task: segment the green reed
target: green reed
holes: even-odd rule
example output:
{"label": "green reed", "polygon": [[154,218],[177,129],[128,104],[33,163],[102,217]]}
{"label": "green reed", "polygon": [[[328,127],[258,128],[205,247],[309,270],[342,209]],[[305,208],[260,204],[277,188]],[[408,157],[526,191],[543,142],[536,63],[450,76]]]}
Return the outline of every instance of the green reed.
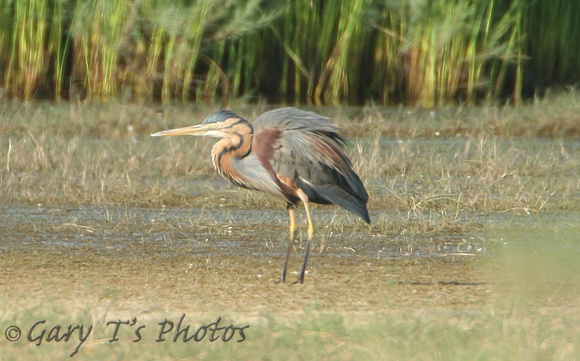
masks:
{"label": "green reed", "polygon": [[7,20],[2,30],[6,32],[2,36],[7,51],[4,63],[4,87],[11,90],[12,94],[17,97],[22,97],[26,100],[31,99],[45,71],[46,61],[44,44],[47,38],[48,24],[48,2],[41,0],[30,0],[28,1],[14,1],[12,9],[3,9],[4,20]]}
{"label": "green reed", "polygon": [[580,3],[574,1],[557,0],[553,1],[533,1],[524,9],[523,26],[529,39],[524,51],[529,54],[534,54],[529,63],[533,68],[534,75],[541,81],[546,83],[555,78],[564,80],[569,79],[578,81],[578,70],[580,66],[580,57],[572,54],[577,53],[578,41],[580,37],[580,23],[577,18],[580,11]]}
{"label": "green reed", "polygon": [[[404,84],[405,97],[409,103],[430,107],[439,104],[444,104],[452,100],[460,98],[470,101],[475,100],[479,92],[484,94],[491,90],[489,80],[483,69],[488,64],[503,64],[509,61],[516,61],[517,57],[512,48],[506,45],[507,39],[514,39],[512,35],[517,33],[514,20],[517,14],[510,8],[498,17],[494,1],[467,1],[438,0],[427,2],[416,2],[413,6],[395,9],[399,15],[397,18],[385,17],[385,24],[379,27],[384,38],[381,42],[387,50],[380,49],[379,60],[398,59],[387,64],[399,79],[394,84]],[[381,66],[379,61],[375,66]]]}
{"label": "green reed", "polygon": [[54,96],[57,101],[61,99],[65,84],[67,75],[65,69],[66,56],[70,42],[69,36],[64,33],[65,18],[64,17],[63,6],[64,0],[55,0],[53,3],[49,41],[47,47],[47,52],[51,58],[51,70],[54,84]]}
{"label": "green reed", "polygon": [[331,2],[319,0],[274,1],[256,0],[206,0],[165,2],[158,0],[115,0],[103,2],[94,0],[0,0],[0,87],[3,95],[28,99],[40,96],[46,98],[77,97],[99,99],[118,98],[168,101],[172,99],[202,101],[248,95],[265,95],[269,100],[316,103],[362,103],[371,100],[386,104],[401,102],[428,107],[458,101],[467,103],[487,98],[496,99],[509,95],[516,104],[529,85],[573,84],[579,80],[580,59],[576,56],[575,45],[580,37],[580,25],[576,20],[580,5],[570,1],[476,0],[389,1],[385,0],[339,0]]}
{"label": "green reed", "polygon": [[358,87],[357,76],[362,58],[365,54],[363,50],[368,26],[365,17],[372,2],[368,0],[354,1],[343,0],[333,2],[307,1],[287,1],[281,38],[285,53],[283,64],[281,87],[280,91],[284,94],[293,94],[297,99],[306,98],[308,102],[320,103],[324,101],[335,102],[342,100],[353,100]]}

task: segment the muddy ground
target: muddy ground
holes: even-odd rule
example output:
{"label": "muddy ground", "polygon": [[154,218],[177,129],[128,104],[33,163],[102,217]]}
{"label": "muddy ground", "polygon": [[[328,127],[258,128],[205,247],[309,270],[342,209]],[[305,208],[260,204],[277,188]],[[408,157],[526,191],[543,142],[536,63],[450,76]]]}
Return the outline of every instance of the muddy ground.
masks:
{"label": "muddy ground", "polygon": [[[206,310],[225,309],[243,313],[253,313],[266,308],[273,311],[296,311],[316,304],[329,310],[369,310],[381,308],[472,306],[487,302],[493,282],[480,256],[490,244],[483,239],[442,235],[394,239],[374,233],[372,228],[325,235],[324,250],[320,253],[320,242],[315,242],[308,265],[305,285],[294,284],[304,253],[303,245],[296,241],[286,285],[278,282],[287,244],[286,214],[284,210],[245,210],[235,218],[220,210],[209,212],[199,221],[200,209],[172,208],[152,209],[109,206],[57,207],[10,205],[2,213],[2,233],[0,262],[3,276],[0,285],[2,293],[7,299],[33,304],[42,300],[61,303],[74,308],[97,299],[114,303],[116,307],[144,310],[163,308]],[[273,213],[268,224],[254,230],[243,220],[264,219],[264,212]],[[163,223],[163,231],[155,230],[153,223]],[[321,214],[323,220],[332,214]],[[199,222],[187,226],[193,219]]]}

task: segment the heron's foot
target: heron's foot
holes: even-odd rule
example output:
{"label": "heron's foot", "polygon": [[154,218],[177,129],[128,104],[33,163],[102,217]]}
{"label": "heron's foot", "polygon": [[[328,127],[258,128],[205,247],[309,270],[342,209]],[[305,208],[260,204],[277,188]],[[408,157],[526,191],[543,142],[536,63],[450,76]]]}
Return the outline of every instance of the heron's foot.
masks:
{"label": "heron's foot", "polygon": [[303,284],[304,282],[304,278],[305,274],[300,274],[298,280],[297,280],[292,283],[293,285],[298,284]]}

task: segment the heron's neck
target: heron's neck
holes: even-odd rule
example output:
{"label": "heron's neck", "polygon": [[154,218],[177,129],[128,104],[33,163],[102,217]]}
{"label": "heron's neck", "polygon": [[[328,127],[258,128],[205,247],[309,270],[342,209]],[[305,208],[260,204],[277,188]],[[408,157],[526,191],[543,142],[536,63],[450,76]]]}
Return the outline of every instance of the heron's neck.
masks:
{"label": "heron's neck", "polygon": [[236,161],[245,157],[250,154],[253,135],[252,130],[249,126],[236,130],[215,144],[212,151],[212,158],[214,167],[221,175],[230,180],[239,173],[236,168]]}

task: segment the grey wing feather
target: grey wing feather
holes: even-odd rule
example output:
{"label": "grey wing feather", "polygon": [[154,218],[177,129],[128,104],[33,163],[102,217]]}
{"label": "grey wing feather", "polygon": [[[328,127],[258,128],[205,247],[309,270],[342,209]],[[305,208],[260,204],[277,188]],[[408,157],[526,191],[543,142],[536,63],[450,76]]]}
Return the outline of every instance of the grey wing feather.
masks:
{"label": "grey wing feather", "polygon": [[359,215],[369,223],[369,219],[366,207],[368,195],[360,179],[352,169],[351,162],[341,149],[344,140],[338,133],[340,128],[332,124],[330,118],[323,117],[315,113],[292,108],[281,108],[263,114],[255,120],[252,125],[255,135],[268,128],[275,128],[281,131],[278,141],[274,146],[274,151],[270,162],[275,172],[291,179],[306,193],[311,201],[317,203],[334,203]]}
{"label": "grey wing feather", "polygon": [[[343,138],[338,134],[340,128],[330,123],[332,120],[315,113],[302,110],[295,108],[281,108],[264,113],[255,120],[252,124],[254,130],[254,134],[258,134],[261,130],[269,128],[276,128],[283,132],[279,143],[277,149],[284,152],[283,156],[292,158],[298,156],[312,162],[330,163],[329,160],[318,152],[312,152],[314,142],[324,136],[328,140],[329,140],[338,147],[344,142]],[[350,161],[345,159],[348,165],[350,166]]]}
{"label": "grey wing feather", "polygon": [[314,130],[321,129],[325,129],[336,132],[339,128],[331,123],[331,119],[320,115],[316,113],[298,109],[291,107],[286,107],[273,110],[263,113],[252,122],[252,127],[256,130],[265,128],[292,129],[310,129]]}

